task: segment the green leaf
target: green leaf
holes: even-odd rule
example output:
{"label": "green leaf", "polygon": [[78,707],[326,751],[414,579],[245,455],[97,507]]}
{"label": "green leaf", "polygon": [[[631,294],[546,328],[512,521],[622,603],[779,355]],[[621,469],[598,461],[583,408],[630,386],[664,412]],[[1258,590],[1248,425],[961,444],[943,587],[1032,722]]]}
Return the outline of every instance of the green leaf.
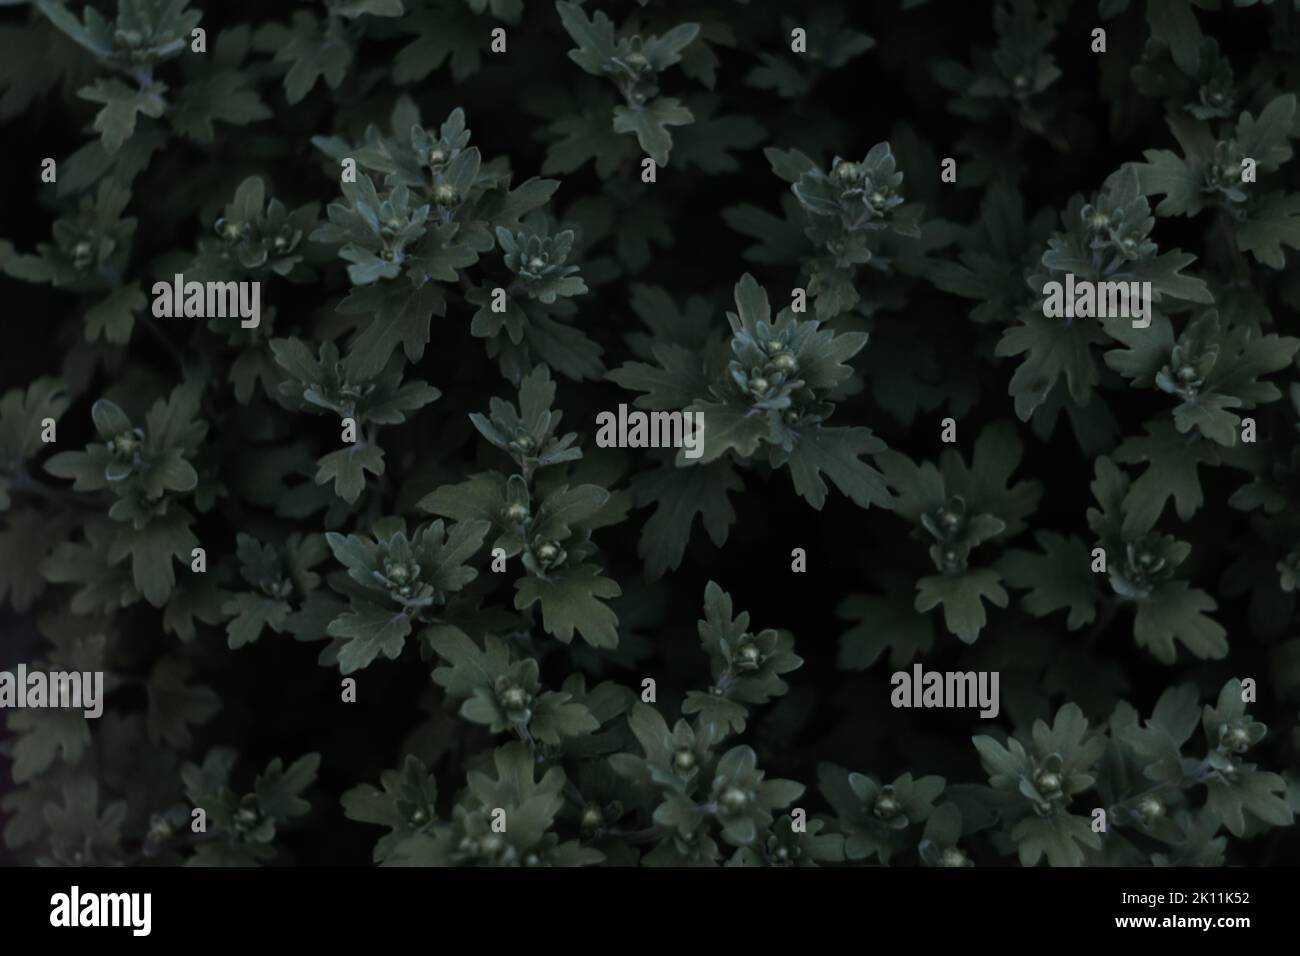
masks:
{"label": "green leaf", "polygon": [[702,367],[698,351],[674,344],[656,344],[651,348],[658,365],[636,362],[629,362],[607,373],[606,378],[631,391],[644,392],[634,402],[637,408],[659,410],[684,408],[697,398],[708,393],[710,383]]}
{"label": "green leaf", "polygon": [[[198,574],[182,578],[166,607],[163,618],[164,629],[176,635],[183,643],[190,643],[197,635],[196,620],[212,626],[226,620],[221,609],[230,593],[222,590],[213,577],[207,574]],[[65,572],[59,571],[60,577],[56,577],[52,561],[45,564],[45,572],[50,581],[59,580]],[[120,589],[112,589],[112,596],[115,604]],[[72,606],[75,610],[79,602],[75,598]],[[113,584],[117,583],[115,578],[109,578]]]}
{"label": "green leaf", "polygon": [[406,754],[400,770],[385,770],[380,777],[382,791],[369,784],[361,784],[345,792],[340,800],[347,819],[389,827],[391,832],[376,843],[373,858],[375,862],[385,862],[401,840],[432,824],[436,812],[437,788],[435,779],[422,760],[412,754]]}
{"label": "green leaf", "polygon": [[1200,67],[1200,51],[1203,41],[1203,36],[1189,0],[1147,0],[1147,19],[1153,39],[1168,46],[1175,62],[1184,73],[1195,77]]}
{"label": "green leaf", "polygon": [[741,458],[747,458],[754,454],[760,443],[768,434],[768,418],[759,411],[718,402],[698,402],[687,410],[702,414],[704,424],[701,456],[697,459],[685,459],[684,454],[679,451],[679,457],[684,464],[706,465],[718,459],[729,450],[734,450]]}
{"label": "green leaf", "polygon": [[600,724],[585,706],[572,700],[569,694],[562,692],[548,692],[539,696],[533,707],[533,714],[528,726],[533,737],[547,745],[558,746],[563,738],[573,738],[587,735],[599,731]]}
{"label": "green leaf", "polygon": [[190,528],[192,518],[181,508],[173,506],[165,515],[155,518],[143,528],[123,527],[119,530],[110,547],[107,556],[110,564],[117,564],[129,556],[132,560],[132,577],[135,586],[150,604],[162,608],[175,588],[175,573],[172,565],[174,559],[188,567],[192,550],[201,544]]}
{"label": "green leaf", "polygon": [[1156,211],[1160,216],[1194,215],[1203,208],[1204,198],[1201,192],[1203,174],[1201,169],[1170,150],[1146,150],[1143,154],[1148,162],[1136,165],[1143,195],[1163,194],[1164,198],[1156,207]]}
{"label": "green leaf", "polygon": [[1097,590],[1090,569],[1091,557],[1087,544],[1078,538],[1049,531],[1035,533],[1035,538],[1043,554],[1020,550],[1007,551],[997,567],[1006,581],[1013,588],[1029,590],[1020,603],[1024,610],[1036,617],[1043,617],[1059,610],[1068,609],[1067,626],[1072,631],[1092,622],[1096,615]]}
{"label": "green leaf", "polygon": [[529,576],[516,580],[515,608],[523,610],[540,601],[542,606],[543,624],[546,631],[567,644],[572,640],[575,630],[593,647],[613,648],[618,645],[617,616],[602,600],[620,596],[622,591],[617,583],[600,575],[600,570],[591,564],[565,568],[545,579]]}
{"label": "green leaf", "polygon": [[603,179],[611,176],[624,160],[635,154],[635,148],[628,139],[608,135],[611,128],[608,108],[604,105],[561,116],[547,127],[551,139],[542,168],[544,174],[566,174],[575,172],[588,162],[594,160],[597,174]]}
{"label": "green leaf", "polygon": [[36,6],[55,26],[82,47],[100,57],[108,57],[114,52],[110,26],[100,12],[92,7],[83,12],[84,24],[67,8],[61,0],[36,0]]}
{"label": "green leaf", "polygon": [[395,349],[400,345],[408,359],[413,363],[420,360],[430,339],[430,324],[432,315],[445,309],[445,295],[433,283],[415,290],[357,288],[338,307],[342,314],[373,313],[373,318],[349,345],[346,366],[351,374],[363,379],[377,376],[385,369]]}
{"label": "green leaf", "polygon": [[233,650],[257,641],[265,627],[270,627],[275,633],[281,633],[293,608],[287,601],[274,599],[257,592],[241,592],[231,597],[221,608],[222,615],[233,616],[227,624],[228,646]]}
{"label": "green leaf", "polygon": [[309,812],[311,805],[307,800],[301,798],[301,794],[315,782],[320,761],[320,754],[310,753],[300,758],[285,769],[281,758],[276,758],[269,763],[265,771],[256,778],[254,790],[263,813],[276,820],[282,822]]}
{"label": "green leaf", "polygon": [[1197,657],[1203,659],[1220,659],[1226,656],[1229,647],[1224,628],[1203,612],[1216,610],[1218,604],[1209,595],[1181,580],[1166,582],[1150,597],[1139,603],[1134,625],[1134,633],[1138,645],[1147,649],[1162,663],[1173,664],[1176,658],[1175,642],[1180,642]]}
{"label": "green leaf", "polygon": [[1292,135],[1297,109],[1297,97],[1293,92],[1273,98],[1261,112],[1257,120],[1248,111],[1242,114],[1236,128],[1236,142],[1242,156],[1254,159],[1260,167],[1271,170],[1291,159],[1292,151],[1288,137]]}
{"label": "green leaf", "polygon": [[668,127],[686,125],[695,121],[692,112],[675,98],[666,97],[654,100],[637,109],[621,106],[614,107],[613,130],[620,133],[635,133],[639,146],[660,166],[667,165],[673,142]]}
{"label": "green leaf", "polygon": [[486,651],[482,650],[460,629],[448,626],[433,628],[428,640],[430,647],[449,665],[433,670],[433,680],[455,697],[469,697],[479,688],[493,689],[497,677],[509,671],[511,662],[508,645],[489,635],[486,640]]}
{"label": "green leaf", "polygon": [[177,131],[201,143],[213,143],[216,139],[215,123],[220,122],[238,126],[244,126],[272,117],[273,113],[262,100],[253,86],[251,78],[232,70],[214,74],[205,79],[188,82],[182,90],[170,117]]}
{"label": "green leaf", "polygon": [[547,539],[560,541],[570,536],[572,527],[580,526],[598,513],[610,499],[610,493],[597,485],[587,484],[570,488],[564,485],[548,494],[538,508],[530,529],[534,534]]}
{"label": "green leaf", "polygon": [[13,510],[0,519],[0,607],[7,600],[17,612],[26,612],[46,589],[41,563],[67,532],[34,509]]}
{"label": "green leaf", "polygon": [[655,505],[654,511],[643,526],[638,543],[638,554],[646,563],[647,576],[654,579],[679,566],[689,542],[695,518],[699,516],[705,529],[715,546],[720,547],[726,542],[729,529],[736,517],[729,495],[744,489],[743,481],[729,462],[716,462],[701,467],[683,468],[665,465],[652,472],[640,474],[634,479],[633,492],[639,506]]}
{"label": "green leaf", "polygon": [[342,615],[331,622],[327,628],[328,636],[347,639],[337,654],[340,672],[345,675],[366,668],[381,654],[390,659],[397,659],[411,630],[411,620],[405,613],[369,605]]}
{"label": "green leaf", "polygon": [[328,454],[319,459],[315,479],[317,484],[326,484],[333,480],[335,494],[350,503],[355,502],[366,486],[365,472],[380,476],[384,473],[384,451],[380,446],[358,442],[350,446]]}
{"label": "green leaf", "polygon": [[536,761],[530,749],[520,742],[512,742],[496,749],[493,755],[496,778],[477,770],[467,773],[468,786],[475,799],[484,807],[506,810],[507,830],[513,844],[524,846],[534,845],[551,826],[563,803],[560,793],[564,785],[565,775],[559,767],[550,767],[539,781],[534,780]]}
{"label": "green leaf", "polygon": [[332,90],[340,85],[352,60],[352,48],[332,27],[321,31],[318,18],[309,12],[295,11],[292,16],[292,28],[275,24],[258,31],[257,48],[275,53],[275,62],[291,64],[283,80],[286,97],[290,105],[300,102],[321,78]]}
{"label": "green leaf", "polygon": [[405,12],[402,0],[342,0],[334,5],[333,11],[342,16],[354,19],[363,15],[368,15],[382,17],[398,17],[403,16]]}
{"label": "green leaf", "polygon": [[884,450],[885,445],[866,428],[815,426],[801,433],[788,462],[795,490],[816,509],[820,510],[825,502],[827,487],[821,476],[825,474],[836,487],[860,507],[865,508],[872,504],[885,507],[891,500],[882,476],[877,470],[860,460],[862,455],[874,454]]}
{"label": "green leaf", "polygon": [[1238,225],[1236,233],[1238,247],[1244,252],[1249,252],[1260,262],[1274,269],[1283,269],[1287,261],[1282,246],[1300,250],[1300,193],[1285,194],[1281,192],[1274,192],[1258,199],[1244,221]]}
{"label": "green leaf", "polygon": [[137,282],[118,287],[106,298],[90,308],[86,314],[86,336],[88,341],[95,341],[102,336],[108,343],[122,345],[130,340],[136,314],[146,307],[147,301]]}
{"label": "green leaf", "polygon": [[469,519],[499,521],[501,511],[507,502],[506,483],[500,474],[488,473],[454,485],[443,485],[417,502],[417,507],[424,511],[461,521]]}
{"label": "green leaf", "polygon": [[698,716],[698,720],[719,728],[727,728],[729,733],[743,733],[749,711],[744,705],[728,698],[711,693],[692,690],[687,692],[686,700],[682,704],[681,711],[684,716]]}
{"label": "green leaf", "polygon": [[1231,781],[1213,779],[1208,782],[1207,807],[1219,817],[1230,832],[1239,837],[1244,836],[1247,828],[1245,813],[1249,813],[1262,822],[1276,826],[1291,826],[1294,817],[1293,812],[1286,799],[1287,781],[1277,774],[1257,771],[1251,765],[1237,771]]}
{"label": "green leaf", "polygon": [[699,35],[700,27],[698,23],[683,23],[672,28],[665,33],[648,38],[643,46],[643,53],[656,71],[661,71],[667,67],[678,63],[681,59],[681,52]]}
{"label": "green leaf", "polygon": [[1098,324],[1087,320],[1072,321],[1044,316],[1039,308],[1020,310],[1018,324],[1006,329],[994,352],[998,357],[1020,355],[1025,356],[1011,377],[1008,392],[1014,399],[1016,415],[1026,422],[1046,400],[1050,391],[1063,376],[1071,398],[1078,405],[1086,405],[1099,379],[1098,371],[1091,353],[1091,346],[1105,343],[1106,339]]}
{"label": "green leaf", "polygon": [[45,772],[59,758],[70,767],[78,764],[90,742],[89,722],[81,711],[50,708],[28,708],[9,711],[7,718],[8,729],[14,734],[12,775],[15,783],[22,784]]}
{"label": "green leaf", "polygon": [[101,79],[79,91],[78,96],[89,101],[105,104],[95,118],[94,127],[101,135],[105,149],[109,154],[117,152],[135,131],[137,113],[156,119],[161,117],[168,107],[163,95],[167,89],[166,84],[156,83],[147,90],[133,90],[118,79]]}
{"label": "green leaf", "polygon": [[70,399],[66,385],[57,379],[41,377],[35,379],[25,388],[14,388],[0,395],[0,456],[12,462],[18,462],[30,459],[46,446],[41,437],[44,427],[43,420],[48,417],[58,421],[69,406]]}
{"label": "green leaf", "polygon": [[1145,462],[1149,467],[1133,482],[1124,500],[1123,535],[1134,537],[1149,531],[1158,521],[1167,501],[1173,498],[1179,519],[1188,522],[1204,502],[1197,471],[1199,464],[1218,466],[1220,459],[1216,446],[1206,440],[1180,434],[1171,422],[1155,421],[1146,425],[1147,436],[1126,438],[1113,455],[1117,461],[1132,464]]}
{"label": "green leaf", "polygon": [[1029,816],[1017,823],[1010,833],[1016,843],[1021,864],[1025,866],[1034,866],[1045,856],[1050,866],[1081,866],[1084,861],[1083,848],[1101,850],[1101,835],[1092,831],[1089,818],[1063,813],[1057,813],[1048,817]]}
{"label": "green leaf", "polygon": [[99,784],[93,779],[80,778],[68,782],[63,789],[61,803],[46,803],[43,815],[50,828],[50,839],[55,846],[68,845],[80,848],[85,856],[92,857],[116,847],[121,842],[121,830],[128,814],[126,801],[116,801],[105,808],[103,815],[99,814]]}
{"label": "green leaf", "polygon": [[191,742],[190,725],[203,724],[221,710],[221,701],[217,694],[207,687],[190,684],[189,679],[193,670],[192,665],[178,658],[164,657],[155,665],[147,684],[148,698],[147,725],[150,742],[179,749],[189,748]]}
{"label": "green leaf", "polygon": [[568,52],[569,59],[591,74],[601,76],[603,66],[617,54],[613,24],[603,12],[596,9],[590,19],[578,3],[561,0],[555,4],[562,24],[578,48]]}
{"label": "green leaf", "polygon": [[942,604],[945,624],[948,630],[969,645],[976,640],[987,621],[983,601],[986,600],[998,607],[1006,608],[1009,599],[1007,593],[999,582],[1000,576],[996,571],[985,568],[975,568],[960,574],[927,576],[917,582],[918,593],[914,605],[916,610],[925,613]]}
{"label": "green leaf", "polygon": [[897,670],[931,649],[935,637],[930,618],[917,614],[914,606],[900,586],[897,591],[882,596],[866,595],[851,595],[840,602],[835,610],[837,618],[858,622],[841,635],[835,666],[845,670],[867,670],[888,648],[890,666]]}

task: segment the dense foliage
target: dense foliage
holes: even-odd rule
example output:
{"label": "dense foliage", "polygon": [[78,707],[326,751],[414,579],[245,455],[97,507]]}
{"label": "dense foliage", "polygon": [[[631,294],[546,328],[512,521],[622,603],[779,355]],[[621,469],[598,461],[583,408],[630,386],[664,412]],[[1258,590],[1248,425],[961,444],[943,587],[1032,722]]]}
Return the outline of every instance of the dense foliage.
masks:
{"label": "dense foliage", "polygon": [[[1287,0],[1021,0],[988,4],[640,0],[314,0],[292,4],[171,0],[0,0],[0,122],[4,122],[4,353],[0,360],[0,664],[107,673],[105,715],[27,708],[6,713],[3,844],[16,862],[113,864],[716,865],[1272,864],[1298,858],[1292,819],[1300,804],[1300,337],[1300,221],[1300,5]],[[915,665],[1000,674],[1000,713],[892,707],[890,676]],[[703,414],[704,453],[597,446],[595,416],[618,407]],[[1065,277],[1151,283],[1151,322],[1046,316],[1042,290]],[[154,282],[260,282],[260,320],[156,313]]]}

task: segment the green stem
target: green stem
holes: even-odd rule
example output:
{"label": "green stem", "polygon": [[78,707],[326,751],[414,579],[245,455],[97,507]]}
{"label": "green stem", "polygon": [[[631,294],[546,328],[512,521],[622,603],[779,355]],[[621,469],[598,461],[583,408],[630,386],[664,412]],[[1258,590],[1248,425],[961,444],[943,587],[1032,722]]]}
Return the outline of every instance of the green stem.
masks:
{"label": "green stem", "polygon": [[8,490],[25,493],[49,501],[57,501],[64,497],[64,493],[49,486],[32,477],[24,470],[19,470],[9,481]]}
{"label": "green stem", "polygon": [[185,371],[185,363],[184,358],[180,350],[171,340],[157,325],[150,316],[146,315],[140,318],[141,323],[167,352],[176,363],[183,375]]}
{"label": "green stem", "polygon": [[1097,620],[1084,636],[1083,641],[1084,645],[1090,648],[1112,622],[1124,602],[1116,595],[1111,595],[1104,600],[1102,612]]}
{"label": "green stem", "polygon": [[635,831],[618,828],[610,828],[606,831],[609,836],[625,840],[630,844],[642,844],[652,842],[660,838],[663,834],[663,828],[657,825]]}

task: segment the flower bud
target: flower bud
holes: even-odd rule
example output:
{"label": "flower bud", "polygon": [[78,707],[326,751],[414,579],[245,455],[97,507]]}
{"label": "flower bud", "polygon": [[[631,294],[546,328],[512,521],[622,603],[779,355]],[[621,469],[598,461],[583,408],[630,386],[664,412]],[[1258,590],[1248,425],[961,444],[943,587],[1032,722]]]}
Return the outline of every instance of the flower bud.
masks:
{"label": "flower bud", "polygon": [[1035,777],[1035,782],[1040,792],[1049,797],[1060,794],[1062,790],[1063,782],[1059,774],[1049,771],[1040,771]]}
{"label": "flower bud", "polygon": [[517,686],[512,686],[505,690],[501,696],[501,702],[507,709],[516,710],[525,706],[528,702],[528,695],[526,691]]}
{"label": "flower bud", "polygon": [[1137,804],[1137,811],[1147,826],[1165,815],[1165,806],[1161,800],[1153,795],[1148,795]]}
{"label": "flower bud", "polygon": [[1233,752],[1240,753],[1250,748],[1251,742],[1249,732],[1243,727],[1238,725],[1230,728],[1222,738],[1222,742]]}
{"label": "flower bud", "polygon": [[724,815],[736,815],[744,811],[750,802],[750,795],[741,788],[732,786],[726,789],[718,800]]}
{"label": "flower bud", "polygon": [[949,847],[944,849],[940,857],[940,865],[946,867],[962,867],[967,864],[968,859],[964,853],[959,849],[955,847]]}
{"label": "flower bud", "polygon": [[751,643],[742,646],[736,656],[737,666],[742,670],[750,671],[757,670],[761,665],[763,656],[761,650],[755,645]]}
{"label": "flower bud", "polygon": [[895,797],[888,793],[883,793],[876,800],[872,808],[873,815],[882,820],[889,820],[896,816],[902,809],[901,805]]}

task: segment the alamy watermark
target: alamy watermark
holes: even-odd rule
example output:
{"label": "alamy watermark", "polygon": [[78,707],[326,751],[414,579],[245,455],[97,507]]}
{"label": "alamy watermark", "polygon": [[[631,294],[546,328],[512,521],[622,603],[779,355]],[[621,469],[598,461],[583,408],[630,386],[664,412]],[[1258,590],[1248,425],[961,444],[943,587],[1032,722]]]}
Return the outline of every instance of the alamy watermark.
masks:
{"label": "alamy watermark", "polygon": [[152,894],[147,892],[117,893],[82,893],[78,885],[73,885],[68,893],[56,893],[51,898],[50,925],[58,928],[97,927],[129,927],[134,936],[141,937],[151,935]]}
{"label": "alamy watermark", "polygon": [[103,714],[103,672],[52,671],[48,673],[37,670],[29,670],[25,664],[19,664],[16,672],[0,671],[0,708],[40,708],[81,709],[86,718],[95,719]]}
{"label": "alamy watermark", "polygon": [[1151,281],[1107,281],[1077,280],[1073,273],[1066,273],[1065,282],[1051,281],[1044,284],[1043,316],[1054,318],[1130,318],[1134,328],[1147,328],[1151,323]]}
{"label": "alamy watermark", "polygon": [[980,717],[995,718],[1000,711],[999,696],[999,671],[980,671],[954,672],[924,671],[920,663],[915,663],[911,673],[900,671],[893,674],[891,680],[894,689],[891,695],[891,705],[896,708],[965,708],[980,707]]}
{"label": "alamy watermark", "polygon": [[597,447],[656,448],[681,448],[687,459],[698,459],[703,455],[704,412],[674,411],[629,411],[627,404],[620,404],[617,413],[609,411],[600,412],[596,417],[597,430],[596,441]]}
{"label": "alamy watermark", "polygon": [[183,274],[176,273],[172,283],[157,281],[152,288],[153,299],[152,314],[160,318],[189,317],[212,318],[239,317],[241,328],[256,328],[260,322],[260,281],[238,281],[216,282],[185,281]]}

